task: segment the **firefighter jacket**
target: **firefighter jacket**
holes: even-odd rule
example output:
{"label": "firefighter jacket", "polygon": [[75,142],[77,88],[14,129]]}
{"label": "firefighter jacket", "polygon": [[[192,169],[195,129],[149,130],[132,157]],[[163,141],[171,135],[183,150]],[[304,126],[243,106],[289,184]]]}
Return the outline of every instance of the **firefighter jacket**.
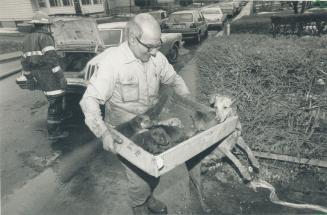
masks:
{"label": "firefighter jacket", "polygon": [[64,79],[63,72],[59,64],[59,57],[56,52],[53,38],[48,32],[44,32],[40,29],[26,36],[23,42],[23,53],[21,59],[22,68],[25,73],[30,73],[37,81],[39,86],[44,92],[46,96],[59,96],[64,94],[64,90],[61,86],[62,79]]}

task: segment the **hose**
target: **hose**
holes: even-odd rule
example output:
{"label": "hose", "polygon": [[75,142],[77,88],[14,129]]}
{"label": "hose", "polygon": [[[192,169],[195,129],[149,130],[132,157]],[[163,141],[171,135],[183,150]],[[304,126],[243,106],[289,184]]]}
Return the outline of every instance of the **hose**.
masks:
{"label": "hose", "polygon": [[258,180],[250,182],[249,187],[250,187],[256,191],[256,188],[261,187],[261,188],[265,188],[270,190],[270,194],[269,197],[271,202],[275,204],[281,205],[294,208],[303,209],[309,209],[322,212],[327,213],[327,208],[319,205],[307,204],[299,204],[287,202],[279,200],[279,199],[275,191],[275,188],[269,183],[261,179],[258,179]]}

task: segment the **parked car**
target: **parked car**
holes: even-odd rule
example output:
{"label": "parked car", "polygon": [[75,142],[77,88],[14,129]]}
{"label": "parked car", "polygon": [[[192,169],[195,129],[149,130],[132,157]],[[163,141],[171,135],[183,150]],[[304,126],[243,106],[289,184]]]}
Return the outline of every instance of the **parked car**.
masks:
{"label": "parked car", "polygon": [[64,72],[64,74],[67,80],[67,94],[83,93],[85,89],[85,84],[83,80],[85,79],[83,71],[88,61],[98,54],[105,50],[105,47],[96,23],[94,19],[79,18],[70,20],[68,19],[55,21],[51,26],[51,30],[55,43],[57,51],[61,54],[61,66]]}
{"label": "parked car", "polygon": [[[121,43],[127,39],[123,36],[125,35],[124,29],[127,23],[128,22],[112,22],[114,23],[109,23],[99,24],[98,27],[100,34],[100,35],[104,42],[104,45],[106,48],[114,46],[118,46]],[[172,64],[176,63],[178,57],[179,49],[182,45],[182,35],[179,33],[162,33],[161,38],[161,39],[163,43],[160,49],[159,50],[167,57],[168,61]]]}
{"label": "parked car", "polygon": [[[51,26],[50,25],[52,35],[53,35],[57,52],[61,56],[60,61],[60,65],[64,72],[67,82],[66,92],[65,96],[66,106],[71,109],[73,113],[81,114],[78,103],[86,88],[86,80],[84,69],[88,61],[98,54],[105,50],[104,44],[97,27],[95,20],[88,18],[56,18]],[[16,79],[16,83],[28,82],[25,76],[21,72],[21,76]]]}
{"label": "parked car", "polygon": [[167,12],[163,10],[159,10],[155,11],[149,11],[148,13],[152,15],[158,22],[160,25],[162,29],[164,25],[168,18]]}
{"label": "parked car", "polygon": [[232,0],[230,0],[223,2],[219,3],[219,6],[224,14],[226,14],[226,16],[230,17],[234,16],[237,12],[237,10],[236,6]]}
{"label": "parked car", "polygon": [[[97,69],[99,62],[107,55],[107,51],[112,47],[117,46],[126,40],[125,35],[124,29],[127,23],[128,22],[115,22],[111,23],[98,24],[98,28],[101,36],[104,42],[104,45],[107,49],[103,52],[92,59],[88,62],[83,71],[84,75],[84,84],[86,85],[87,81],[90,79]],[[176,62],[178,57],[179,49],[182,45],[182,35],[179,33],[162,33],[161,38],[163,44],[159,50],[167,57],[168,61],[172,64]]]}
{"label": "parked car", "polygon": [[[68,103],[73,102],[77,103],[80,96],[84,93],[89,79],[90,79],[96,68],[95,66],[98,58],[99,59],[106,54],[99,54],[112,46],[117,46],[125,40],[124,35],[124,28],[127,22],[116,22],[97,25],[93,19],[78,18],[55,21],[51,27],[51,31],[53,35],[58,53],[62,56],[60,64],[67,80],[67,84],[66,95],[68,99]],[[163,33],[162,38],[163,44],[160,51],[167,56],[168,60],[172,63],[176,62],[177,60],[179,48],[182,44],[182,35],[178,33],[173,34]]]}
{"label": "parked car", "polygon": [[202,38],[206,37],[208,34],[208,27],[204,17],[200,9],[193,9],[191,10],[186,10],[175,12],[169,15],[168,19],[164,26],[163,31],[163,32],[170,33],[182,33],[183,40],[187,40],[194,39],[198,42],[201,42]]}
{"label": "parked car", "polygon": [[225,14],[224,14],[219,6],[209,6],[201,9],[204,17],[205,18],[209,29],[223,28],[223,26],[227,18]]}

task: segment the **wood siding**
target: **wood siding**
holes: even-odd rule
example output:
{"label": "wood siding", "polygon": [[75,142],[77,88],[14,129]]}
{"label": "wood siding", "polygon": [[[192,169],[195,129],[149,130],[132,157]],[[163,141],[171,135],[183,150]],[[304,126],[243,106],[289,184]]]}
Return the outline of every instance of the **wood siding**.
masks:
{"label": "wood siding", "polygon": [[[32,16],[33,16],[35,11],[39,9],[44,12],[50,15],[61,14],[75,14],[75,10],[74,5],[70,6],[50,7],[46,8],[45,7],[39,8],[35,0],[1,0],[0,7],[0,21],[18,21],[31,20]],[[99,13],[104,12],[104,8],[103,4],[95,4],[93,5],[81,5],[81,7],[83,14],[95,13]],[[128,1],[130,0],[123,0]]]}
{"label": "wood siding", "polygon": [[175,3],[175,0],[157,0],[158,4],[163,3]]}
{"label": "wood siding", "polygon": [[135,6],[134,0],[118,0],[114,1],[115,3],[115,7],[129,7],[131,3],[131,6]]}
{"label": "wood siding", "polygon": [[82,11],[83,14],[96,13],[104,12],[104,8],[103,4],[98,4],[94,5],[81,5]]}
{"label": "wood siding", "polygon": [[32,4],[30,0],[1,0],[0,7],[0,21],[6,21],[25,20],[30,20],[34,13],[33,9],[32,8]]}

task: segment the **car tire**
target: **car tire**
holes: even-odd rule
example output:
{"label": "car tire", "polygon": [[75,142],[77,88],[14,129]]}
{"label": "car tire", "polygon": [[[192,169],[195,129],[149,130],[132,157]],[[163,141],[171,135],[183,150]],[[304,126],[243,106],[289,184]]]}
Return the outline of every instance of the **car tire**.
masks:
{"label": "car tire", "polygon": [[208,36],[208,30],[206,30],[205,33],[205,38],[209,37]]}
{"label": "car tire", "polygon": [[172,64],[175,64],[177,61],[179,52],[178,48],[178,44],[174,44],[172,48],[169,51],[167,57],[168,61]]}
{"label": "car tire", "polygon": [[196,37],[195,40],[196,38],[196,43],[200,43],[202,38],[201,37],[201,32],[199,32]]}
{"label": "car tire", "polygon": [[65,98],[65,105],[64,103],[65,109],[66,111],[72,113],[72,117],[71,118],[75,120],[84,120],[84,114],[83,114],[79,104],[80,99],[81,100],[83,93],[80,94],[76,93],[66,93]]}

